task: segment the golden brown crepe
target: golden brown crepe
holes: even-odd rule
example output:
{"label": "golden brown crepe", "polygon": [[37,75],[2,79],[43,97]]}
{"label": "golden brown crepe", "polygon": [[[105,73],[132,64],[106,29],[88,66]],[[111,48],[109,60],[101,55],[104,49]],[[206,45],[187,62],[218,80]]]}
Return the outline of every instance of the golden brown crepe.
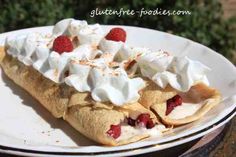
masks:
{"label": "golden brown crepe", "polygon": [[149,136],[149,135],[145,133],[138,135],[134,135],[126,139],[118,140],[120,139],[115,139],[107,135],[107,131],[109,130],[111,125],[117,125],[124,121],[127,116],[144,113],[149,113],[154,123],[158,123],[154,113],[147,109],[137,102],[132,104],[127,104],[122,107],[117,107],[109,103],[102,103],[94,102],[88,92],[81,93],[77,91],[72,87],[65,84],[58,84],[48,79],[41,74],[37,71],[31,66],[26,66],[15,58],[5,53],[4,47],[0,47],[0,63],[3,70],[8,77],[18,85],[23,88],[43,105],[46,109],[52,113],[54,117],[58,118],[62,118],[68,122],[76,129],[81,133],[91,139],[97,142],[107,145],[121,145],[133,142],[138,141]]}

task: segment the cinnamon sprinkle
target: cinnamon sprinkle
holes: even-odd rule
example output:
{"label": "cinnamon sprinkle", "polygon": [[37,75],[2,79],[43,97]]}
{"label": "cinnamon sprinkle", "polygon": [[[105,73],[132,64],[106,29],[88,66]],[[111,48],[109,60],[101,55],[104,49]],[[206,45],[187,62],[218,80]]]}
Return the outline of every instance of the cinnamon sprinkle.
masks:
{"label": "cinnamon sprinkle", "polygon": [[57,77],[59,72],[58,69],[55,69],[54,74],[55,77]]}
{"label": "cinnamon sprinkle", "polygon": [[134,60],[130,60],[126,63],[125,64],[125,68],[124,66],[125,70],[129,70],[137,63],[136,60],[132,59]]}
{"label": "cinnamon sprinkle", "polygon": [[79,39],[76,35],[75,37],[72,37],[72,40],[71,38],[73,45],[74,48],[78,46],[79,44]]}
{"label": "cinnamon sprinkle", "polygon": [[119,66],[119,63],[118,63],[114,61],[113,62],[109,62],[109,67],[115,67]]}
{"label": "cinnamon sprinkle", "polygon": [[168,56],[169,56],[171,55],[167,52],[165,51],[162,53]]}
{"label": "cinnamon sprinkle", "polygon": [[94,50],[94,51],[98,49],[98,45],[94,43],[92,44],[91,45],[92,50]]}

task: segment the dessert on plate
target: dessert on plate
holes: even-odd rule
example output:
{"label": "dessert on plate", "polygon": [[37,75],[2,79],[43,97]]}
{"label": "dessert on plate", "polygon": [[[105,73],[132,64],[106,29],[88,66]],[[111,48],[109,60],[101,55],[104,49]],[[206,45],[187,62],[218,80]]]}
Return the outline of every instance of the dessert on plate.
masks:
{"label": "dessert on plate", "polygon": [[207,66],[197,61],[192,60],[187,57],[182,57],[174,56],[167,52],[160,50],[154,51],[147,48],[130,46],[126,42],[126,37],[130,34],[120,27],[115,27],[105,33],[99,24],[88,25],[86,21],[71,19],[65,19],[55,24],[51,33],[36,32],[15,36],[7,36],[5,44],[0,47],[0,65],[7,76],[18,85],[23,88],[43,105],[55,118],[62,118],[72,125],[74,128],[87,137],[99,143],[113,146],[126,144],[134,142],[150,137],[160,136],[171,128],[179,125],[183,125],[197,120],[205,115],[209,110],[220,102],[221,97],[219,92],[210,86],[206,74],[211,70]]}

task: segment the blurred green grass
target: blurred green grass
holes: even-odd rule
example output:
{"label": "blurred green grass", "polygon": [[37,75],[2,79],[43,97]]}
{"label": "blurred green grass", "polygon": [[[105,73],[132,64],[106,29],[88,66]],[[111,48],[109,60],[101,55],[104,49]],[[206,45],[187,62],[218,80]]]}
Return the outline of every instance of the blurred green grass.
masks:
{"label": "blurred green grass", "polygon": [[[4,32],[23,28],[39,26],[52,25],[64,18],[72,17],[78,19],[84,19],[91,23],[114,24],[130,25],[150,28],[172,33],[178,35],[185,37],[203,44],[215,50],[225,56],[236,65],[236,22],[235,17],[228,19],[224,19],[223,14],[222,6],[219,0],[190,0],[186,1],[180,0],[128,0],[76,0],[78,1],[70,0],[26,0],[22,1],[16,0],[0,0],[0,32]],[[138,15],[132,16],[123,16],[119,17],[115,15],[111,16],[102,15],[100,16],[90,17],[90,11],[97,8],[102,9],[106,9],[106,8],[119,10],[120,8],[138,10],[144,8],[148,10],[157,8],[175,10],[186,10],[191,11],[191,15],[179,16],[144,16],[140,18]]]}

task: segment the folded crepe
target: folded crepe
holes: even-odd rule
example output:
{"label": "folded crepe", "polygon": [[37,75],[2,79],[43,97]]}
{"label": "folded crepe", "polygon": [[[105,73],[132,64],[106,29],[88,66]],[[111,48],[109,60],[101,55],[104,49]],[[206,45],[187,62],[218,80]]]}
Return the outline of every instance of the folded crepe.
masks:
{"label": "folded crepe", "polygon": [[[77,130],[84,135],[92,140],[107,145],[122,145],[141,140],[150,136],[151,135],[144,131],[139,131],[136,133],[128,133],[122,130],[124,124],[128,130],[136,129],[132,126],[126,125],[126,119],[130,117],[134,120],[138,116],[143,113],[149,115],[153,123],[159,123],[154,113],[141,105],[138,102],[130,104],[127,104],[121,107],[115,106],[109,103],[104,103],[94,102],[89,92],[79,92],[72,87],[65,84],[58,84],[48,79],[41,74],[31,66],[26,66],[15,58],[7,54],[4,47],[0,47],[0,63],[3,70],[8,77],[18,85],[27,91],[31,95],[41,103],[47,110],[51,112],[54,117],[58,118],[62,118],[68,122]],[[121,129],[121,134],[119,138],[113,138],[112,136],[113,132],[109,132],[112,126],[122,126],[117,129]]]}
{"label": "folded crepe", "polygon": [[[176,126],[189,123],[199,119],[204,116],[207,112],[220,102],[221,96],[219,92],[215,89],[208,86],[203,83],[198,83],[192,87],[188,92],[181,92],[176,90],[169,86],[167,86],[164,90],[151,81],[147,81],[147,85],[142,91],[141,97],[139,101],[142,105],[156,113],[156,114],[161,120],[164,124]],[[167,113],[168,101],[172,99],[176,94],[180,96],[182,100],[182,106],[177,106],[170,112],[172,113]]]}

